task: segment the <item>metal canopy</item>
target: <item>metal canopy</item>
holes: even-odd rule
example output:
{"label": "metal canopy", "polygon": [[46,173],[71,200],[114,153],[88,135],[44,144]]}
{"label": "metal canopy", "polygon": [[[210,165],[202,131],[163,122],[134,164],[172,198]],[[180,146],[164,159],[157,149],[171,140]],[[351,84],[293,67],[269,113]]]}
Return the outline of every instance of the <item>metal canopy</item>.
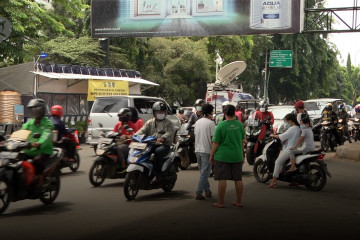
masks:
{"label": "metal canopy", "polygon": [[92,79],[99,80],[113,80],[126,81],[139,84],[155,85],[157,86],[160,85],[144,79],[138,78],[118,77],[102,76],[88,75],[65,73],[41,72],[37,71],[38,72],[32,71],[31,72],[37,75],[39,75],[52,79],[63,79],[84,80]]}

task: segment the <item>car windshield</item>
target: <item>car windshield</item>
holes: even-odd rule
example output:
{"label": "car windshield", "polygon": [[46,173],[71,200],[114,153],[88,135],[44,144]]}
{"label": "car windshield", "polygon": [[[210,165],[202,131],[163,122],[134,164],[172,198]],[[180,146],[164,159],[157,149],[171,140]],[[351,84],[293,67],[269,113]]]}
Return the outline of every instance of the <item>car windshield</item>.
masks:
{"label": "car windshield", "polygon": [[292,112],[294,109],[294,107],[292,106],[278,106],[276,107],[271,107],[270,106],[269,111],[273,113],[274,117],[274,119],[279,120],[283,120],[283,119],[287,114]]}
{"label": "car windshield", "polygon": [[321,106],[321,103],[319,102],[305,102],[304,105],[305,105],[305,109],[308,111],[315,111],[320,110]]}
{"label": "car windshield", "polygon": [[95,113],[116,113],[122,108],[124,108],[128,106],[126,98],[98,98],[94,103],[93,109],[92,112]]}

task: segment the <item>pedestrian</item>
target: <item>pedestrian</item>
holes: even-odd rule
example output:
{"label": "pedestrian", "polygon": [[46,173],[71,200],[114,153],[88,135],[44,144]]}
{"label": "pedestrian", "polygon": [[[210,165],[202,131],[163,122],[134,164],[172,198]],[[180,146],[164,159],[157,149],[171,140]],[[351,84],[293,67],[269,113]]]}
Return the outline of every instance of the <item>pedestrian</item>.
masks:
{"label": "pedestrian", "polygon": [[214,107],[210,104],[203,104],[203,118],[199,119],[195,124],[194,130],[195,138],[195,151],[197,159],[198,167],[200,171],[200,176],[198,186],[196,193],[196,200],[204,200],[205,198],[202,194],[204,191],[206,197],[211,197],[212,193],[210,190],[210,184],[208,179],[210,175],[211,169],[210,156],[212,144],[212,137],[214,136],[215,128],[215,124],[212,120],[213,111]]}
{"label": "pedestrian", "polygon": [[245,132],[243,124],[235,118],[235,106],[231,105],[226,105],[224,111],[226,121],[221,121],[216,127],[213,139],[212,150],[210,156],[210,161],[214,166],[215,172],[214,179],[219,181],[218,186],[218,202],[213,204],[214,207],[225,208],[224,201],[227,183],[227,180],[231,180],[235,181],[236,199],[232,204],[237,207],[242,207],[243,182],[242,181],[243,151],[243,144],[245,140]]}

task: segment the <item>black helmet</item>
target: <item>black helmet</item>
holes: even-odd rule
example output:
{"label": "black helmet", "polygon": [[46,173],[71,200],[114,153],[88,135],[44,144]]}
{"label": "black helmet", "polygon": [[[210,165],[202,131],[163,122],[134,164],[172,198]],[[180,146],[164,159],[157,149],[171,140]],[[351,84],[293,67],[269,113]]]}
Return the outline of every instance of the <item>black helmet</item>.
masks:
{"label": "black helmet", "polygon": [[33,99],[31,100],[30,100],[27,106],[29,109],[33,118],[39,118],[45,115],[46,113],[47,107],[44,100],[42,99]]}
{"label": "black helmet", "polygon": [[333,110],[333,106],[332,103],[328,103],[326,104],[326,108],[328,111],[332,111]]}
{"label": "black helmet", "polygon": [[128,108],[121,108],[118,112],[117,116],[118,114],[118,116],[123,115],[129,118],[129,120],[132,116],[132,113],[130,109]]}
{"label": "black helmet", "polygon": [[160,102],[162,101],[158,101],[154,103],[152,107],[153,114],[155,117],[155,111],[165,111],[165,115],[166,113],[167,108],[165,104],[166,103]]}
{"label": "black helmet", "polygon": [[205,101],[202,99],[197,99],[195,102],[194,106],[201,105],[205,104]]}

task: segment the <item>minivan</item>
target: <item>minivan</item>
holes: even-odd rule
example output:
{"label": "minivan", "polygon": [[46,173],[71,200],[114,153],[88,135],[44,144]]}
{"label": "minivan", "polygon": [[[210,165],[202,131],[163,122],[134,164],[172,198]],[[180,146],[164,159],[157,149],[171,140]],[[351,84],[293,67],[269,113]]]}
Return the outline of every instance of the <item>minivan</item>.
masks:
{"label": "minivan", "polygon": [[90,144],[95,150],[99,140],[101,131],[111,131],[119,120],[117,115],[118,111],[122,108],[131,107],[135,107],[137,110],[140,118],[145,122],[153,117],[152,107],[155,102],[160,101],[164,103],[167,107],[167,118],[171,120],[174,124],[175,132],[180,128],[180,122],[176,115],[176,110],[170,108],[169,104],[162,98],[145,96],[139,95],[129,95],[125,96],[121,96],[102,96],[96,97],[91,109],[88,120],[87,139],[86,143]]}

